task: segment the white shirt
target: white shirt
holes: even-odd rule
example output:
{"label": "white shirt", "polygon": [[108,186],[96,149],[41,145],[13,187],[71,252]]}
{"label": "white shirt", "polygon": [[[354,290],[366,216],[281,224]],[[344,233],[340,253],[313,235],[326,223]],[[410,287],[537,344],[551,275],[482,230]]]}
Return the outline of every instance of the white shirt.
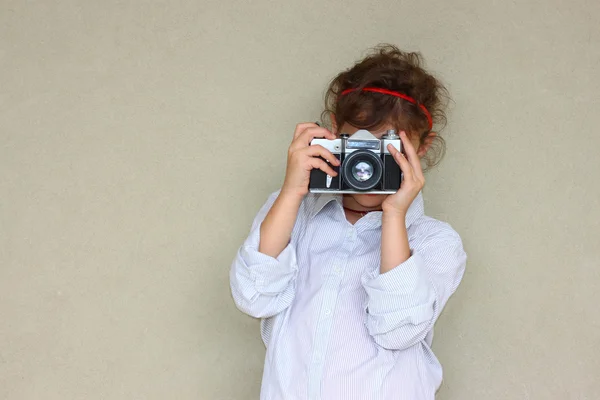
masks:
{"label": "white shirt", "polygon": [[381,212],[371,212],[353,225],[347,221],[342,206],[342,195],[308,194],[301,204],[289,244],[276,259],[259,252],[260,225],[278,195],[272,194],[255,219],[249,236],[241,247],[231,267],[230,280],[233,297],[238,309],[261,320],[261,336],[267,348],[261,390],[260,400],[390,400],[432,400],[442,380],[442,368],[431,349],[434,324],[447,301],[457,288],[464,273],[466,257],[459,235],[447,224],[424,215],[422,193],[418,195],[407,212],[406,223],[411,251],[410,258],[386,273],[380,274],[381,242]]}

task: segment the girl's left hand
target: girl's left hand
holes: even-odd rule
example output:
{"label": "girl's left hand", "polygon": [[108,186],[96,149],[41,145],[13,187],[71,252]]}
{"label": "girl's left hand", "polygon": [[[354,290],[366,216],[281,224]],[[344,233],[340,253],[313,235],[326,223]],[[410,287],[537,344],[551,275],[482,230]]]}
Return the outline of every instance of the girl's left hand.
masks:
{"label": "girl's left hand", "polygon": [[425,180],[419,158],[415,149],[404,131],[401,131],[400,136],[406,156],[399,151],[390,144],[388,146],[389,151],[403,172],[403,179],[399,190],[394,194],[388,196],[381,205],[384,212],[402,214],[405,216],[410,205],[424,186]]}

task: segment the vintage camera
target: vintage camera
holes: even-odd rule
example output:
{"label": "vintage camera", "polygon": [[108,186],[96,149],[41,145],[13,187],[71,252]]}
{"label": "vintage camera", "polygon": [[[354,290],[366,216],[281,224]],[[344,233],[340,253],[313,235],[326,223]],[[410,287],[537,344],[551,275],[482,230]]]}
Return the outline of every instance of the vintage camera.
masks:
{"label": "vintage camera", "polygon": [[339,139],[331,140],[320,138],[316,138],[311,141],[311,145],[322,145],[341,161],[340,167],[331,166],[339,175],[333,177],[318,169],[311,170],[309,186],[309,191],[315,193],[356,193],[389,194],[394,193],[399,189],[402,178],[402,171],[387,148],[389,143],[401,152],[401,140],[394,130],[387,130],[380,140],[366,130],[359,130],[351,136],[347,134],[341,134]]}

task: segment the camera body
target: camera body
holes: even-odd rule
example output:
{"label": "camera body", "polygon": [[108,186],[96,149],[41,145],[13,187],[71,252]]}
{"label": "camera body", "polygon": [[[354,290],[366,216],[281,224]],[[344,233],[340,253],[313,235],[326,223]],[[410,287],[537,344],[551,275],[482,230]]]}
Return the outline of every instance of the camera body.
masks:
{"label": "camera body", "polygon": [[341,134],[339,139],[330,140],[322,138],[316,138],[311,141],[311,145],[320,145],[327,149],[340,160],[340,167],[330,165],[338,174],[335,178],[318,169],[313,169],[310,174],[309,191],[313,193],[352,193],[391,194],[396,192],[400,187],[402,176],[402,171],[387,148],[389,143],[401,152],[401,140],[394,130],[389,130],[379,139],[366,130],[359,130],[351,136],[347,134]]}

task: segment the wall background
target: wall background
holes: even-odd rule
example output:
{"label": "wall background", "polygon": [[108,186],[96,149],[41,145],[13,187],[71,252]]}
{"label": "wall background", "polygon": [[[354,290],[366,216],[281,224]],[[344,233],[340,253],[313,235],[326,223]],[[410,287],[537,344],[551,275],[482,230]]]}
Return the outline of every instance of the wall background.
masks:
{"label": "wall background", "polygon": [[597,399],[600,392],[600,246],[600,181],[599,132],[600,3],[591,0],[498,2],[494,1],[380,2],[315,1],[149,1],[57,2],[2,0],[0,6],[0,399],[257,399],[264,353],[257,322],[240,314],[229,298],[228,267],[257,209],[282,180],[286,150],[296,122],[316,120],[327,81],[378,42],[392,42],[405,49],[423,51],[430,69],[442,76],[454,99],[447,129],[448,153],[441,166],[429,173],[425,195],[428,214],[449,221],[461,234],[470,257],[466,277],[436,327],[435,350],[446,369],[439,399]]}

